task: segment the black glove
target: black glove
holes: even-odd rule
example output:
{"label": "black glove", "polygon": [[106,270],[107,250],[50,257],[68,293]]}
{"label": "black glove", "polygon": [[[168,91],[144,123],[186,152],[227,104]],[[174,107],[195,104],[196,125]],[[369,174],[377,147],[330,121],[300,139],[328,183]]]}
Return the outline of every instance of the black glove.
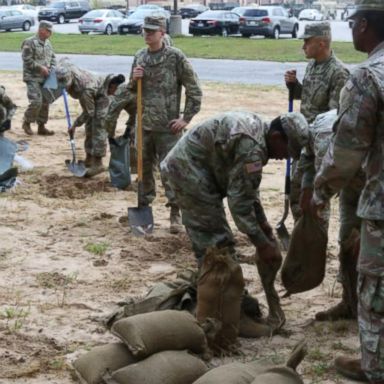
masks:
{"label": "black glove", "polygon": [[11,120],[7,119],[9,120],[4,121],[4,123],[2,124],[0,128],[0,132],[5,132],[3,131],[10,130],[11,128]]}
{"label": "black glove", "polygon": [[115,138],[111,137],[108,137],[109,146],[110,145],[117,145]]}

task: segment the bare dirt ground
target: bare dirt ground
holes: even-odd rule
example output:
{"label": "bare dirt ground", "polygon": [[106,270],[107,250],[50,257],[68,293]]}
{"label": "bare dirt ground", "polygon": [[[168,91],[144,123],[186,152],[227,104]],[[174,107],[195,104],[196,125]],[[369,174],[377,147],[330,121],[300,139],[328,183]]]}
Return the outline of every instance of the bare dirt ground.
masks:
{"label": "bare dirt ground", "polygon": [[[20,184],[12,192],[0,193],[0,383],[52,383],[61,384],[74,382],[68,365],[77,356],[95,345],[113,341],[114,337],[92,318],[111,312],[117,302],[127,297],[139,298],[156,282],[173,279],[178,271],[195,266],[187,235],[169,235],[168,209],[164,207],[165,199],[161,186],[153,207],[156,224],[154,234],[146,238],[134,238],[127,227],[119,223],[119,217],[126,215],[128,206],[136,206],[136,193],[132,191],[118,191],[110,185],[107,173],[91,179],[79,179],[71,176],[63,163],[71,155],[66,133],[66,122],[62,100],[58,100],[52,107],[48,127],[57,133],[52,137],[26,136],[21,129],[22,115],[27,105],[26,90],[19,73],[2,72],[0,81],[19,107],[11,131],[5,135],[14,140],[26,139],[30,144],[30,150],[21,154],[34,163],[34,170],[19,174]],[[309,292],[282,299],[287,318],[284,334],[268,338],[241,340],[241,356],[214,360],[215,365],[235,360],[250,360],[265,357],[276,362],[284,361],[293,345],[304,336],[309,340],[309,354],[299,368],[306,383],[349,383],[336,374],[332,366],[332,359],[339,354],[358,354],[359,348],[356,323],[352,321],[341,321],[334,323],[318,323],[313,320],[316,312],[339,301],[341,290],[337,278],[338,267],[337,256],[337,205],[333,203],[328,262],[326,277],[321,286]],[[233,109],[246,109],[261,112],[271,118],[287,110],[287,96],[284,88],[266,88],[203,83],[204,99],[202,111],[194,119],[193,124],[217,112]],[[261,190],[262,200],[270,223],[274,226],[281,217],[283,208],[284,162],[271,162],[265,167]],[[244,235],[238,232],[232,223],[238,242],[238,249],[249,262],[242,264],[248,290],[265,305],[264,296],[252,258],[254,250]],[[77,131],[78,155],[83,158],[83,130]],[[72,118],[81,110],[76,101],[70,100]],[[122,132],[125,116],[121,116],[118,129]],[[278,282],[279,293],[284,294],[283,286]],[[290,218],[287,225],[292,229],[292,222]]]}

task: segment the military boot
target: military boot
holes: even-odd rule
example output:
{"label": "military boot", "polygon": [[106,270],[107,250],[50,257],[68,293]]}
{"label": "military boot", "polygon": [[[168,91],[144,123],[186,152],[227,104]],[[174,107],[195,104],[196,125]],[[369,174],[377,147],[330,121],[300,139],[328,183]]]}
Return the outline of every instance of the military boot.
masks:
{"label": "military boot", "polygon": [[44,123],[38,123],[38,135],[42,135],[49,136],[54,135],[54,132],[46,128]]}
{"label": "military boot", "polygon": [[102,157],[94,156],[92,156],[92,160],[91,167],[86,169],[88,170],[87,171],[86,176],[91,177],[101,173],[105,171],[105,167],[103,165],[102,161]]}
{"label": "military boot", "polygon": [[343,319],[355,319],[356,317],[353,313],[350,307],[344,299],[342,301],[327,310],[316,313],[315,318],[318,321],[335,321]]}
{"label": "military boot", "polygon": [[342,356],[335,358],[334,364],[336,371],[345,377],[356,381],[369,382],[369,381],[361,367],[361,359],[354,359]]}
{"label": "military boot", "polygon": [[87,153],[86,152],[86,157],[84,161],[84,165],[88,168],[92,166],[93,160],[93,156]]}
{"label": "military boot", "polygon": [[22,128],[27,135],[33,135],[33,132],[31,128],[30,123],[24,120],[22,126]]}
{"label": "military boot", "polygon": [[170,233],[173,234],[177,234],[181,232],[182,230],[182,226],[180,212],[178,207],[176,206],[171,206],[170,215]]}

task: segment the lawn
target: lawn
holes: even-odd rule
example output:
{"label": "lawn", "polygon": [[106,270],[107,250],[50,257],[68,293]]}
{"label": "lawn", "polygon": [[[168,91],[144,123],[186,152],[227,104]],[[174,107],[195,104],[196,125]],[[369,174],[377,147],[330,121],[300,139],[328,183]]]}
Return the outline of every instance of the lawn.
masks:
{"label": "lawn", "polygon": [[[304,57],[301,49],[302,41],[294,39],[282,39],[278,40],[264,39],[247,39],[239,37],[224,38],[220,37],[194,37],[180,36],[173,39],[174,45],[182,50],[188,57],[195,58],[228,59],[237,59],[291,62],[303,61]],[[130,35],[119,36],[63,34],[53,34],[52,41],[56,53],[89,54],[122,55],[133,55],[139,49],[144,46],[142,36]],[[363,61],[367,56],[354,50],[352,43],[342,42],[333,42],[333,50],[341,60],[347,63],[357,63]],[[0,51],[19,51],[22,41],[29,35],[24,33],[1,33]]]}

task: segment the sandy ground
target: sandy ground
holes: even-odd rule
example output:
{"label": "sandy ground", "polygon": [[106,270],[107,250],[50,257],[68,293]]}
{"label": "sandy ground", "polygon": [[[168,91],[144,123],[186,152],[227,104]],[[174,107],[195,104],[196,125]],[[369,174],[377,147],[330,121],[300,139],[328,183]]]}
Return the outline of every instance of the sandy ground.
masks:
{"label": "sandy ground", "polygon": [[[120,217],[126,215],[128,206],[136,206],[136,193],[132,191],[118,191],[110,185],[107,173],[89,180],[74,178],[67,170],[63,162],[71,156],[66,133],[66,124],[63,104],[61,99],[52,106],[48,127],[57,133],[52,137],[26,136],[21,129],[22,115],[27,105],[26,90],[19,73],[2,72],[0,81],[19,107],[7,137],[16,140],[24,139],[29,141],[30,149],[22,155],[34,164],[34,170],[19,174],[20,185],[11,192],[0,194],[0,383],[50,383],[63,384],[72,382],[69,362],[93,346],[112,341],[114,337],[93,319],[112,310],[117,302],[127,297],[139,298],[156,282],[173,279],[178,271],[195,265],[189,242],[185,234],[169,235],[168,209],[164,207],[165,199],[161,186],[154,204],[155,232],[147,238],[134,238],[128,228],[119,222]],[[214,361],[215,366],[235,359],[246,360],[265,358],[278,362],[284,361],[293,345],[305,335],[309,341],[309,353],[299,369],[307,383],[349,383],[336,374],[332,366],[332,359],[339,354],[358,354],[359,348],[356,323],[352,321],[341,321],[334,323],[318,323],[313,321],[315,313],[337,302],[340,298],[341,290],[337,278],[338,265],[337,258],[337,207],[334,203],[330,228],[329,256],[326,277],[321,286],[309,292],[283,299],[282,304],[287,316],[286,333],[269,338],[241,340],[243,355]],[[272,118],[287,110],[286,93],[283,88],[250,87],[203,83],[204,99],[202,111],[194,119],[193,124],[219,111],[234,109],[256,110]],[[262,200],[270,223],[274,226],[281,217],[283,208],[284,162],[271,162],[265,167],[261,190]],[[265,305],[264,297],[252,257],[254,250],[244,235],[238,232],[232,223],[241,254],[250,262],[242,264],[248,290]],[[83,130],[77,131],[78,155],[83,158]],[[81,110],[76,101],[70,100],[72,118]],[[121,117],[118,128],[122,132],[126,115]],[[283,286],[278,282],[279,293],[284,294]],[[292,220],[288,219],[288,227],[292,229]]]}

